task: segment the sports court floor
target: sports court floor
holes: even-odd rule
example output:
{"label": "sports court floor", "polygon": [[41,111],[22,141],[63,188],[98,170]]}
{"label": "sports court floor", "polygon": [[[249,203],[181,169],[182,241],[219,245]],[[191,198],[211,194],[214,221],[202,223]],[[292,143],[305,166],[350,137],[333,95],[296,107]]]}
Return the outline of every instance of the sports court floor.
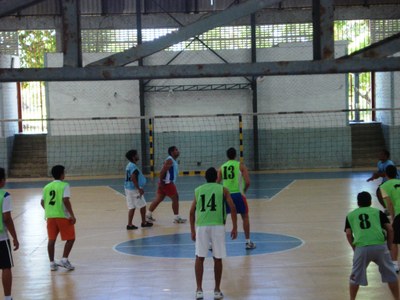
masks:
{"label": "sports court floor", "polygon": [[[41,189],[48,180],[9,180],[6,187],[13,197],[13,215],[20,242],[20,250],[14,252],[13,285],[13,296],[15,300],[77,299],[82,300],[127,299],[153,300],[172,299],[179,300],[194,299],[195,291],[194,260],[194,244],[190,239],[190,224],[173,224],[170,201],[160,204],[154,214],[156,221],[154,227],[129,231],[125,229],[127,222],[127,212],[123,191],[123,178],[69,178],[65,178],[71,185],[71,200],[77,220],[76,228],[77,238],[69,260],[77,267],[74,271],[59,270],[55,272],[50,272],[47,254],[47,238],[43,211],[40,205]],[[244,239],[240,218],[238,223],[239,237],[233,241],[227,239],[229,257],[223,261],[224,268],[221,287],[226,299],[277,300],[301,299],[306,300],[348,299],[348,277],[351,269],[352,251],[348,245],[343,231],[346,214],[356,206],[356,194],[364,189],[374,194],[379,181],[365,182],[373,170],[331,170],[306,172],[251,174],[251,187],[247,195],[249,202],[252,238],[257,243],[257,250],[244,250]],[[391,299],[387,286],[382,283],[376,265],[371,265],[368,272],[369,286],[359,288],[359,300]],[[204,182],[203,177],[179,177],[177,184],[181,200],[181,215],[187,218],[195,187]],[[204,284],[205,299],[213,299],[213,264],[211,256],[205,261]],[[156,189],[156,180],[151,180],[146,187],[146,200],[151,203]],[[64,244],[58,240],[56,248],[56,259],[60,258]],[[138,211],[134,219],[136,226],[140,224]],[[375,196],[373,206],[379,207]],[[230,230],[229,220],[226,229]]]}

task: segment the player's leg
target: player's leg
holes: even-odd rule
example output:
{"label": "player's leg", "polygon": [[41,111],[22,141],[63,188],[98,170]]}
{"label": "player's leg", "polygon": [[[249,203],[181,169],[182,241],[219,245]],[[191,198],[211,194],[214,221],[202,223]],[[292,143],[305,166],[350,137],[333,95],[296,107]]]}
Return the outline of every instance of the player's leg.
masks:
{"label": "player's leg", "polygon": [[54,259],[55,255],[55,245],[57,237],[59,233],[59,229],[55,218],[48,218],[47,221],[48,242],[48,243],[47,247],[51,270],[53,270],[57,269]]}
{"label": "player's leg", "polygon": [[138,228],[137,226],[133,225],[133,220],[135,212],[135,208],[136,208],[135,204],[135,200],[137,196],[137,192],[134,190],[125,189],[126,200],[128,209],[128,223],[126,227],[127,230],[133,230]]}
{"label": "player's leg", "polygon": [[13,267],[12,250],[11,245],[9,240],[2,240],[4,241],[0,241],[0,268],[2,271],[2,282],[4,294],[4,296],[9,297],[11,297],[12,279],[12,273],[11,268]]}
{"label": "player's leg", "polygon": [[349,287],[350,299],[351,300],[355,300],[356,298],[357,293],[359,289],[359,285],[350,283]]}
{"label": "player's leg", "polygon": [[195,265],[195,275],[196,279],[197,291],[202,291],[202,285],[204,269],[204,263],[205,257],[202,257],[196,256]]}
{"label": "player's leg", "polygon": [[222,299],[223,295],[220,289],[221,280],[222,276],[223,265],[222,264],[222,259],[216,258],[214,256],[214,272],[215,282],[214,295],[214,299]]}
{"label": "player's leg", "polygon": [[75,228],[74,224],[71,223],[69,219],[58,219],[59,226],[60,230],[61,240],[66,241],[64,246],[63,255],[59,265],[69,270],[74,270],[75,268],[69,261],[69,256],[74,244],[75,240]]}
{"label": "player's leg", "polygon": [[11,268],[7,268],[2,270],[2,281],[4,293],[4,296],[7,297],[11,296],[12,282],[12,273]]}
{"label": "player's leg", "polygon": [[147,212],[146,216],[147,220],[151,222],[155,221],[155,220],[152,215],[152,214],[158,206],[164,199],[166,195],[164,191],[164,189],[165,185],[160,185],[159,183],[156,195],[156,197],[151,203]]}
{"label": "player's leg", "polygon": [[400,299],[399,290],[399,286],[398,281],[393,281],[395,282],[389,282],[388,285],[391,292],[393,296],[393,297],[395,300],[399,300]]}

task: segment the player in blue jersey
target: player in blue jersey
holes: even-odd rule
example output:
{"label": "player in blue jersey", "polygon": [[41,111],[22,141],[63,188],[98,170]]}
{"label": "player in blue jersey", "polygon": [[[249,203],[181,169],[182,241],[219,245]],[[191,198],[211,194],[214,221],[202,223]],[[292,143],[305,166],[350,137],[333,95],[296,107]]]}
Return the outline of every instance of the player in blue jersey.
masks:
{"label": "player in blue jersey", "polygon": [[137,150],[133,149],[127,152],[125,156],[129,161],[125,169],[125,179],[124,186],[126,198],[128,209],[128,224],[126,227],[127,231],[139,228],[133,224],[133,219],[136,208],[140,209],[141,219],[141,227],[150,227],[154,225],[150,222],[146,221],[146,201],[144,197],[144,187],[146,183],[146,179],[136,164],[139,160],[139,156]]}
{"label": "player in blue jersey", "polygon": [[179,195],[175,184],[177,177],[179,173],[178,168],[178,164],[176,160],[179,157],[180,153],[176,146],[171,146],[168,150],[169,155],[165,160],[162,168],[160,172],[159,179],[158,187],[155,200],[153,200],[148,210],[147,215],[147,220],[154,222],[155,220],[152,215],[152,214],[159,204],[164,200],[167,195],[172,201],[172,208],[174,215],[174,223],[184,223],[188,220],[180,217],[179,212]]}
{"label": "player in blue jersey", "polygon": [[[385,171],[388,165],[395,165],[393,161],[391,160],[390,159],[390,153],[388,150],[384,149],[380,152],[379,156],[379,160],[377,164],[377,171],[372,174],[370,178],[367,179],[367,182],[372,181],[376,179],[382,178],[382,180],[381,184],[382,184],[387,181],[386,173]],[[381,193],[380,187],[379,185],[376,191],[376,195],[379,202],[381,204],[385,210],[386,214],[388,214],[387,207]],[[399,174],[397,174],[397,178],[399,178]]]}

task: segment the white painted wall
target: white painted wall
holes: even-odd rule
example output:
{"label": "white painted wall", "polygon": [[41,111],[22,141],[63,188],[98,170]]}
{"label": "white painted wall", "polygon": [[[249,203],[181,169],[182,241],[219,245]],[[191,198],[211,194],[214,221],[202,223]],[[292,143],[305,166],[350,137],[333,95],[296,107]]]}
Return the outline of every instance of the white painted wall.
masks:
{"label": "white painted wall", "polygon": [[[17,91],[17,87],[16,83],[13,82],[9,83],[0,83],[0,119],[18,119]],[[15,56],[7,55],[0,55],[0,68],[11,68],[9,67],[19,68],[19,58]],[[18,131],[17,123],[12,123],[9,122],[5,123],[0,123],[1,128],[0,133],[0,137],[6,137],[14,135]]]}
{"label": "white painted wall", "polygon": [[[126,81],[65,82],[48,82],[48,113],[50,118],[124,117],[133,116],[139,116],[138,80]],[[258,112],[339,110],[347,108],[346,87],[346,75],[342,74],[334,75],[278,76],[263,77],[259,82],[258,89]],[[235,113],[252,113],[252,90],[233,90],[231,91],[162,92],[152,92],[146,93],[146,116],[193,115]],[[177,53],[164,51],[145,58],[145,65],[186,64],[225,63],[216,55],[210,51],[186,51],[181,53],[176,57]],[[312,59],[312,43],[295,43],[293,44],[282,44],[274,48],[258,49],[258,61],[301,60]],[[249,83],[244,77],[229,77],[227,78],[198,78],[150,80],[147,85],[179,85]],[[250,61],[250,50],[225,50],[217,53],[227,61],[231,63]],[[62,65],[62,54],[47,54],[47,66],[54,67]],[[84,65],[104,57],[110,54],[83,54]],[[346,43],[340,42],[335,44],[335,56],[343,56],[346,52]],[[343,119],[344,127],[347,121]]]}

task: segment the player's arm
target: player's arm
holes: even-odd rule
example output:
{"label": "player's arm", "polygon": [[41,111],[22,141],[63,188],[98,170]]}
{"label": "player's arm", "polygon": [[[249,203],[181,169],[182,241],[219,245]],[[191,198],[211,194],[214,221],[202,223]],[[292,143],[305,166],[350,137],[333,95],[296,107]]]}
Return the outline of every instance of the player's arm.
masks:
{"label": "player's arm", "polygon": [[224,199],[230,208],[231,213],[230,213],[232,221],[232,225],[233,225],[231,233],[231,237],[232,239],[236,239],[237,237],[237,214],[235,206],[229,192],[226,188],[223,188]]}
{"label": "player's arm", "polygon": [[133,184],[137,190],[138,192],[139,190],[140,195],[143,195],[144,194],[144,190],[139,186],[138,181],[139,172],[140,171],[136,170],[131,174],[131,180],[133,183]]}
{"label": "player's arm", "polygon": [[392,221],[394,220],[395,216],[394,212],[394,208],[393,203],[391,199],[382,188],[380,188],[382,195],[383,198],[386,204],[388,210],[390,214]]}
{"label": "player's arm", "polygon": [[[387,245],[389,250],[393,249],[392,248],[394,235],[393,229],[390,223],[386,222],[384,225],[384,229],[386,230],[387,238]],[[382,214],[384,213],[382,212],[381,212]]]}
{"label": "player's arm", "polygon": [[173,163],[171,159],[167,159],[164,163],[164,164],[160,172],[160,182],[163,183],[163,181],[162,181],[165,177],[166,174],[173,164]]}
{"label": "player's arm", "polygon": [[250,179],[247,167],[242,163],[240,165],[240,171],[244,180],[245,184],[244,190],[245,194],[246,192],[250,186]]}
{"label": "player's arm", "polygon": [[76,223],[76,219],[74,215],[74,213],[72,209],[72,204],[71,206],[70,198],[68,197],[64,197],[63,200],[64,205],[68,212],[69,212],[70,216],[71,223],[74,224]]}
{"label": "player's arm", "polygon": [[350,224],[347,218],[346,217],[345,229],[346,237],[349,244],[352,248],[354,250],[355,248],[354,243],[353,245],[354,239],[354,238],[351,227],[350,228]]}
{"label": "player's arm", "polygon": [[191,237],[194,242],[196,239],[195,221],[195,213],[196,203],[196,199],[194,199],[191,206],[190,211],[190,219]]}
{"label": "player's arm", "polygon": [[216,181],[217,183],[221,183],[222,179],[222,172],[220,167],[217,172],[217,177]]}
{"label": "player's arm", "polygon": [[346,228],[345,233],[346,233],[346,237],[349,244],[352,248],[354,251],[355,247],[353,243],[354,239],[351,228]]}
{"label": "player's arm", "polygon": [[18,250],[19,246],[19,242],[17,236],[13,220],[10,211],[3,213],[3,221],[8,231],[12,237],[13,240],[14,250]]}

